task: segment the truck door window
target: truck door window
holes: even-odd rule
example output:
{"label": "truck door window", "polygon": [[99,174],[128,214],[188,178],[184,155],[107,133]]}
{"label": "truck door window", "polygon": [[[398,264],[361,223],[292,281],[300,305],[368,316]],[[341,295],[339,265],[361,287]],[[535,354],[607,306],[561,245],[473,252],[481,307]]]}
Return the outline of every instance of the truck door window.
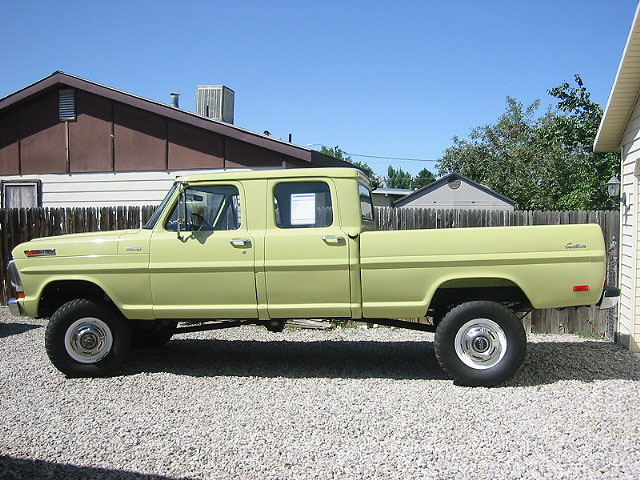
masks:
{"label": "truck door window", "polygon": [[280,228],[301,228],[326,227],[333,224],[333,214],[330,190],[328,184],[324,182],[283,182],[276,185],[274,189],[274,204],[276,225]]}
{"label": "truck door window", "polygon": [[176,231],[180,222],[180,231],[237,230],[241,224],[241,217],[239,193],[237,187],[230,185],[217,185],[215,186],[190,186],[180,196],[166,224],[166,229],[170,231]]}
{"label": "truck door window", "polygon": [[362,219],[374,221],[373,205],[372,204],[371,193],[369,189],[363,185],[359,185],[359,192],[361,209]]}

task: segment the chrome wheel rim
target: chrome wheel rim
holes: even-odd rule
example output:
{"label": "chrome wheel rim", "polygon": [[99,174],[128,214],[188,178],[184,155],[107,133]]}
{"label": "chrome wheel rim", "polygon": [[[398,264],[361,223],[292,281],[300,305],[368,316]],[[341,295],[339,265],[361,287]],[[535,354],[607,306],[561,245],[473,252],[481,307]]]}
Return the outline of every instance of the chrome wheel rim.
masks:
{"label": "chrome wheel rim", "polygon": [[506,353],[507,345],[507,341],[506,336],[502,328],[495,322],[489,319],[483,318],[478,318],[466,322],[458,331],[455,338],[455,351],[459,359],[466,365],[472,368],[481,370],[491,368],[500,362]]}
{"label": "chrome wheel rim", "polygon": [[107,324],[98,318],[91,317],[87,317],[75,321],[67,330],[65,336],[65,348],[70,357],[77,362],[86,364],[95,363],[103,359],[111,350],[113,343],[113,336],[111,331]]}

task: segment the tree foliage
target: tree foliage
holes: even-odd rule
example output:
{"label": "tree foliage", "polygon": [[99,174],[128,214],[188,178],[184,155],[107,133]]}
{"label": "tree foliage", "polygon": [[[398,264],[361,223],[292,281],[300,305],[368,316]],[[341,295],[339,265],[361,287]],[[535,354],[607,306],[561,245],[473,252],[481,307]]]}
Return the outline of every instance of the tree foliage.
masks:
{"label": "tree foliage", "polygon": [[421,169],[413,181],[413,188],[420,188],[429,184],[436,180],[434,174],[426,168]]}
{"label": "tree foliage", "polygon": [[351,163],[355,166],[359,168],[366,173],[370,180],[374,181],[377,177],[374,172],[372,168],[365,162],[351,161]]}
{"label": "tree foliage", "polygon": [[453,138],[454,145],[446,149],[438,165],[440,175],[456,172],[482,183],[514,200],[518,209],[605,209],[614,207],[607,194],[606,183],[619,169],[619,160],[617,154],[605,153],[594,153],[592,147],[603,112],[601,106],[590,100],[590,96],[579,75],[575,75],[576,86],[564,83],[547,91],[558,101],[544,115],[536,117],[540,102],[536,101],[527,107],[508,96],[506,110],[495,123],[474,128],[467,139]]}
{"label": "tree foliage", "polygon": [[413,182],[413,178],[410,173],[405,171],[401,168],[396,169],[390,165],[389,165],[387,170],[387,174],[385,178],[385,183],[387,187],[392,188],[408,189],[412,187]]}
{"label": "tree foliage", "polygon": [[351,156],[349,156],[337,145],[334,147],[328,147],[323,145],[320,150],[321,154],[322,153],[333,157],[350,163],[362,170],[366,173],[369,178],[373,180],[375,176],[373,169],[366,163],[352,160]]}
{"label": "tree foliage", "polygon": [[350,156],[347,156],[343,150],[337,145],[334,147],[328,147],[322,144],[320,151],[320,153],[331,156],[337,159],[353,163]]}

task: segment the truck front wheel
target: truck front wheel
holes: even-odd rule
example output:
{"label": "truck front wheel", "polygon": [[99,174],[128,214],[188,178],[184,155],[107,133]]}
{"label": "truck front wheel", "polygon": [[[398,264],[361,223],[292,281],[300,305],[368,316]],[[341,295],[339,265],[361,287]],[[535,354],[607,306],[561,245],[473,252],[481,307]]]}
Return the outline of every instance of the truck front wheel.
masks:
{"label": "truck front wheel", "polygon": [[46,328],[45,337],[46,351],[53,365],[68,377],[98,377],[110,375],[123,361],[130,349],[131,337],[129,326],[121,315],[104,304],[86,299],[75,299],[64,304],[52,315]]}
{"label": "truck front wheel", "polygon": [[523,362],[526,352],[526,334],[522,324],[512,311],[497,303],[488,301],[474,301],[461,304],[450,311],[438,325],[435,338],[435,353],[440,365],[458,384],[472,386],[494,386],[503,382],[512,377]]}

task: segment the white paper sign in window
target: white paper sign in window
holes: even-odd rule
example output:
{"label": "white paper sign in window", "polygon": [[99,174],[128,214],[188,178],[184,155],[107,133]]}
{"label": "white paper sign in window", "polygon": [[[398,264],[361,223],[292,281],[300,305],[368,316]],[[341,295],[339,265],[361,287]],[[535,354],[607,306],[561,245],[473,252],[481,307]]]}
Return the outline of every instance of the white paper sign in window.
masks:
{"label": "white paper sign in window", "polygon": [[291,194],[291,225],[315,225],[316,201],[316,197],[315,193],[300,193],[300,194]]}

